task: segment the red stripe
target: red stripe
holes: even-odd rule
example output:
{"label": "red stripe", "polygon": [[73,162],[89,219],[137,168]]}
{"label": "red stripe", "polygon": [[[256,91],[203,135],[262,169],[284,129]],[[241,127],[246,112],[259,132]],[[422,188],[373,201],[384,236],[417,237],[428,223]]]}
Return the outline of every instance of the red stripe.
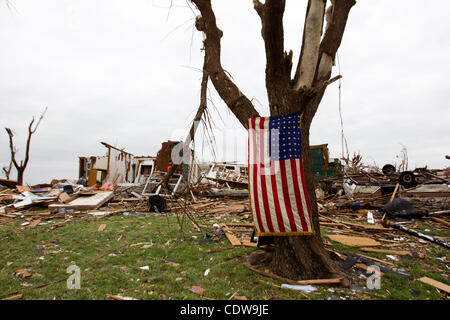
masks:
{"label": "red stripe", "polygon": [[[264,231],[263,225],[262,224],[260,208],[259,209],[258,191],[257,187],[258,185],[258,181],[257,176],[258,178],[257,163],[257,158],[256,153],[257,155],[256,136],[257,133],[256,128],[256,118],[252,118],[251,121],[252,130],[253,148],[253,162],[252,166],[253,174],[253,195],[255,206],[254,214],[256,215],[256,219],[259,227],[259,231]],[[255,221],[255,217],[253,217],[254,219]]]}
{"label": "red stripe", "polygon": [[274,229],[272,223],[270,211],[269,207],[267,189],[265,171],[264,163],[265,163],[264,140],[264,135],[265,131],[264,128],[264,124],[265,118],[261,117],[259,125],[260,129],[259,131],[260,133],[260,171],[261,185],[262,197],[266,220],[269,232],[274,232]]}
{"label": "red stripe", "polygon": [[292,174],[294,191],[296,203],[298,211],[298,214],[300,217],[303,231],[308,231],[308,226],[305,219],[303,207],[301,201],[301,194],[299,186],[298,175],[299,177],[296,167],[296,159],[290,159]]}
{"label": "red stripe", "polygon": [[286,173],[285,160],[281,160],[280,162],[279,160],[280,166],[280,173],[282,185],[282,189],[284,200],[284,204],[286,208],[287,215],[288,217],[291,230],[293,232],[297,231],[297,229],[293,214],[293,213],[290,202],[288,185],[287,182],[287,177]]}
{"label": "red stripe", "polygon": [[284,222],[283,221],[282,217],[282,213],[279,200],[276,182],[276,177],[274,168],[275,164],[273,161],[270,161],[270,171],[271,177],[272,191],[275,208],[278,227],[281,232],[285,232]]}

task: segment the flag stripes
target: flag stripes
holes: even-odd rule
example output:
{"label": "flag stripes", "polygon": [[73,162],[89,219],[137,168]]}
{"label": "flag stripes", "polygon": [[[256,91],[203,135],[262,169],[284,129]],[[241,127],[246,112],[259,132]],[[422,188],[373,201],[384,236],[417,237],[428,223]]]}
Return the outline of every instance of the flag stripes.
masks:
{"label": "flag stripes", "polygon": [[301,156],[300,115],[296,114],[284,117],[261,117],[249,119],[247,124],[249,132],[248,149],[248,163],[250,204],[257,235],[289,235],[312,234],[313,230],[308,198],[306,189]]}

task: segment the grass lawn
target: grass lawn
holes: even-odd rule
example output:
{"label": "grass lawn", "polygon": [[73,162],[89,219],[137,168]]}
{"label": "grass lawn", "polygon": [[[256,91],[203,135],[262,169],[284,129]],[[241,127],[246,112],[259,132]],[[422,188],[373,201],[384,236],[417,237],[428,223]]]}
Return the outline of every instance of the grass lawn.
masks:
{"label": "grass lawn", "polygon": [[[350,288],[316,286],[317,291],[307,294],[302,292],[279,288],[281,283],[253,272],[243,264],[244,258],[256,248],[238,247],[214,253],[206,253],[209,249],[231,247],[227,239],[199,246],[198,241],[203,236],[194,230],[190,223],[183,224],[184,240],[175,217],[157,216],[145,217],[117,215],[101,219],[94,217],[74,218],[73,222],[52,231],[52,223],[31,229],[22,229],[21,220],[17,219],[0,227],[0,298],[23,293],[23,299],[107,299],[107,294],[124,296],[141,299],[228,299],[242,295],[250,299],[445,299],[446,295],[429,286],[416,281],[388,275],[382,277],[381,290],[370,290],[366,288],[366,279],[360,276]],[[444,263],[434,258],[446,256],[448,250],[429,244],[430,252],[426,259],[400,259],[398,266],[410,273],[414,279],[425,276],[444,282],[449,278],[435,270],[446,269]],[[71,275],[65,271],[73,263],[81,269],[81,289],[68,290],[65,278]],[[25,269],[32,275],[22,280],[15,272],[20,269]],[[205,290],[202,296],[188,290],[194,286],[199,286]],[[334,244],[338,250],[350,252],[358,249]],[[105,231],[98,231],[100,224],[106,224]],[[381,254],[365,253],[374,257],[385,257]],[[204,276],[206,269],[211,269],[208,275]],[[148,270],[141,270],[143,266],[148,266]]]}

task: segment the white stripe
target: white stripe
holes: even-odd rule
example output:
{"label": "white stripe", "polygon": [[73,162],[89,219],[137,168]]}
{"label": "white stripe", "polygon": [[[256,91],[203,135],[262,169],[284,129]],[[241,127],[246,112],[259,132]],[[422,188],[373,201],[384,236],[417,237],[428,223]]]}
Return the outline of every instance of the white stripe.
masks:
{"label": "white stripe", "polygon": [[300,190],[301,198],[302,205],[304,210],[303,209],[303,214],[305,218],[308,228],[309,231],[312,230],[307,207],[306,198],[304,193],[302,180],[301,177],[301,167],[300,165],[301,159],[295,159],[296,163],[299,186]]}
{"label": "white stripe", "polygon": [[292,232],[291,228],[290,227],[289,220],[284,200],[284,196],[283,194],[281,177],[280,170],[280,162],[278,161],[274,161],[275,167],[276,184],[278,197],[280,204],[283,222],[285,229],[286,232]]}
{"label": "white stripe", "polygon": [[295,223],[297,227],[297,231],[301,231],[303,229],[299,215],[299,208],[298,208],[296,203],[294,186],[293,181],[292,170],[290,160],[285,160],[286,168],[287,183],[289,191],[289,197],[294,218]]}
{"label": "white stripe", "polygon": [[260,171],[260,131],[259,127],[260,121],[261,118],[257,118],[255,122],[256,133],[257,157],[257,169],[255,173],[257,176],[257,183],[258,201],[260,212],[262,224],[264,230],[260,230],[258,231],[264,232],[268,232],[268,227],[265,215],[264,205],[262,199],[261,176]]}
{"label": "white stripe", "polygon": [[275,233],[280,231],[276,217],[276,213],[274,200],[272,192],[271,172],[270,167],[271,163],[270,162],[270,151],[269,146],[270,140],[269,142],[270,137],[269,130],[269,123],[270,119],[266,118],[264,124],[264,159],[265,169],[264,171],[266,182],[267,197],[268,201],[270,216]]}

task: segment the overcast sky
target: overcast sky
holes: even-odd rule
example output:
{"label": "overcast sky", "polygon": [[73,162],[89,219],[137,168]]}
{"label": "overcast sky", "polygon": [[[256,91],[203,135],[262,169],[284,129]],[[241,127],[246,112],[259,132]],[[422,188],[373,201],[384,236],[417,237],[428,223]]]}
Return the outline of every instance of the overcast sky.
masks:
{"label": "overcast sky", "polygon": [[[48,105],[47,114],[32,139],[30,163],[25,173],[25,183],[47,183],[54,178],[78,178],[78,156],[103,155],[106,151],[99,141],[108,142],[136,155],[155,155],[164,140],[185,138],[191,120],[198,106],[202,61],[202,35],[194,29],[195,14],[187,7],[185,0],[173,0],[174,6],[169,10],[170,0],[10,0],[12,7],[8,8],[5,0],[0,1],[0,166],[7,165],[10,157],[5,126],[14,128],[19,160],[24,156],[28,122]],[[338,53],[342,78],[342,111],[345,135],[350,153],[359,151],[366,162],[381,166],[387,163],[397,163],[402,146],[407,147],[410,167],[423,166],[442,168],[450,165],[443,157],[450,152],[449,145],[450,129],[448,112],[450,39],[449,2],[444,0],[424,1],[359,0],[351,11],[343,41]],[[212,3],[222,32],[222,64],[245,94],[254,101],[259,113],[268,116],[268,104],[264,82],[265,54],[260,32],[260,21],[253,9],[251,0],[217,0]],[[247,139],[246,132],[220,99],[210,83],[210,96],[217,110],[211,104],[211,113],[216,124],[217,160],[239,160],[245,163]],[[328,88],[311,128],[311,144],[328,143],[331,157],[341,157],[340,121],[338,107],[338,82]],[[285,48],[294,50],[294,63],[298,59],[307,0],[287,0],[285,19]],[[202,132],[196,144],[199,158],[212,158],[206,146],[202,149]],[[332,73],[338,74],[337,65]]]}

